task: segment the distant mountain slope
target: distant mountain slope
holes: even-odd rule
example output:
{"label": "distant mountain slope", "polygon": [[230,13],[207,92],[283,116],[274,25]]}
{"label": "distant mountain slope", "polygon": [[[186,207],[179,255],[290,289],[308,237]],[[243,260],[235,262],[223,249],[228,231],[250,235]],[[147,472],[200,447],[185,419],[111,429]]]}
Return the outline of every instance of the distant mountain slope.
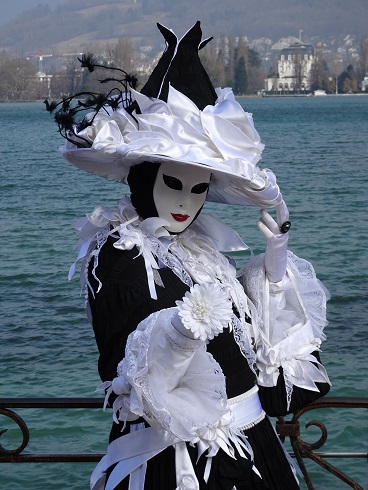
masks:
{"label": "distant mountain slope", "polygon": [[201,20],[204,34],[219,36],[223,34],[245,35],[250,39],[261,37],[267,37],[275,41],[284,36],[299,34],[299,29],[303,29],[304,38],[340,38],[348,34],[358,37],[368,34],[368,23],[367,0],[225,0],[201,0],[187,0],[183,2],[171,0],[85,0],[72,0],[53,9],[44,4],[22,13],[13,21],[0,27],[0,49],[8,49],[18,54],[25,54],[38,51],[51,52],[70,50],[86,50],[90,43],[113,41],[120,37],[130,37],[139,45],[160,43],[161,39],[155,25],[157,21],[171,27],[180,35],[197,20]]}

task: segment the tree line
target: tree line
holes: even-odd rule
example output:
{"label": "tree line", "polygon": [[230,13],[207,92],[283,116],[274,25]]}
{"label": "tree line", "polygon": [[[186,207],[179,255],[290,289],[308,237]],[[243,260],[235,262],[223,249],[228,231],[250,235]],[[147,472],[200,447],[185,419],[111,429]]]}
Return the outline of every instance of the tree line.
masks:
{"label": "tree line", "polygon": [[[89,74],[87,70],[81,68],[77,57],[64,59],[46,76],[39,73],[33,61],[26,58],[11,55],[4,51],[0,55],[0,101],[26,101],[48,99],[61,99],[79,91],[107,92],[113,84],[101,86],[100,79],[108,77],[108,74],[95,73]],[[275,67],[271,68],[267,74],[263,68],[259,53],[250,47],[245,37],[223,36],[207,44],[200,54],[203,63],[215,87],[231,86],[236,96],[254,94],[263,89],[265,78],[271,75]],[[360,44],[358,60],[344,68],[339,67],[335,58],[329,58],[324,52],[322,46],[317,44],[314,49],[314,58],[310,75],[311,90],[324,89],[328,93],[334,93],[337,85],[339,93],[357,93],[361,88],[361,82],[368,71],[368,37],[363,37]],[[137,76],[142,87],[157,60],[141,60],[141,53],[137,52],[129,38],[121,38],[114,45],[108,44],[102,49],[96,45],[94,54],[107,66],[115,66]],[[115,78],[116,74],[112,73],[111,78]]]}
{"label": "tree line", "polygon": [[368,36],[363,36],[359,45],[359,55],[358,59],[351,63],[346,67],[341,70],[338,59],[325,54],[321,44],[317,44],[314,49],[314,58],[310,75],[311,90],[323,89],[328,93],[333,93],[337,90],[338,93],[357,93],[362,90],[362,82],[364,78],[368,73]]}

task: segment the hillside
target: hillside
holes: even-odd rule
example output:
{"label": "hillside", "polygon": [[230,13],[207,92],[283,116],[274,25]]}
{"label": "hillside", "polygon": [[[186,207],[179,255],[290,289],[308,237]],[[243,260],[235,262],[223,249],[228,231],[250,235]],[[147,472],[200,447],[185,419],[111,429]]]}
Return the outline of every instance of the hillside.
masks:
{"label": "hillside", "polygon": [[274,41],[289,35],[298,36],[299,29],[303,29],[303,36],[306,41],[313,39],[341,39],[348,34],[358,38],[368,34],[367,19],[367,0],[323,0],[323,10],[321,0],[226,0],[210,0],[178,2],[170,0],[108,0],[104,3],[100,0],[74,0],[52,9],[45,4],[24,12],[11,22],[0,27],[0,50],[5,49],[20,55],[39,52],[47,53],[80,51],[87,50],[91,44],[113,42],[122,37],[131,37],[136,46],[153,45],[160,49],[161,39],[156,27],[156,22],[160,22],[172,28],[180,35],[197,20],[201,20],[205,36],[227,34],[244,35],[251,39],[266,37]]}

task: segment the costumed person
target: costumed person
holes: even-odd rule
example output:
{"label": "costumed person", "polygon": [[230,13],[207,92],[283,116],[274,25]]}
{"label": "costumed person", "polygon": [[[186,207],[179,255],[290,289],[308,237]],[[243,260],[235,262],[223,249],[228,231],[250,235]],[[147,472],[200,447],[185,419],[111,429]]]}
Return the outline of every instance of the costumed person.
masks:
{"label": "costumed person", "polygon": [[[180,39],[166,27],[158,25],[168,46],[141,92],[132,87],[134,78],[126,74],[121,81],[123,87],[102,98],[96,94],[72,107],[71,100],[64,100],[55,117],[67,141],[61,152],[66,160],[82,169],[129,185],[131,196],[122,198],[115,209],[100,206],[75,224],[80,236],[78,259],[82,259],[81,279],[87,290],[87,306],[99,351],[98,367],[106,397],[105,404],[112,407],[113,423],[107,452],[91,476],[91,489],[169,490],[200,489],[223,490],[262,489],[283,490],[299,488],[296,472],[268,417],[286,414],[329,392],[329,380],[318,355],[325,336],[327,293],[315,275],[312,265],[288,251],[289,214],[272,170],[258,168],[263,147],[250,114],[243,111],[230,89],[214,89],[197,53],[209,40],[202,41],[199,21]],[[259,227],[266,237],[266,253],[252,257],[240,272],[224,253],[248,248],[237,233],[214,217],[200,212],[206,200],[221,203],[260,207]],[[73,123],[73,116],[86,107],[96,108],[79,123]],[[87,55],[81,63],[92,71],[98,63]],[[276,207],[276,220],[266,211]],[[55,104],[48,104],[49,110],[55,110]]]}

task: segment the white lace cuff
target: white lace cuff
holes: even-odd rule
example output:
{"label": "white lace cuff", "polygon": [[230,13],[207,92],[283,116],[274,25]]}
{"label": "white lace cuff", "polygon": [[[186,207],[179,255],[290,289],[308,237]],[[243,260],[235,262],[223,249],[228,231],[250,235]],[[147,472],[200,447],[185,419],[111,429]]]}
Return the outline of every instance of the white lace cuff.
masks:
{"label": "white lace cuff", "polygon": [[269,283],[264,270],[264,255],[258,256],[252,259],[245,270],[243,281],[246,292],[256,306],[259,329],[256,333],[257,365],[259,371],[258,380],[260,385],[272,387],[276,385],[279,374],[279,367],[283,368],[289,403],[293,385],[314,391],[318,391],[316,382],[329,382],[326,371],[311,353],[319,350],[321,343],[325,338],[323,330],[327,324],[326,315],[326,302],[329,294],[316,277],[313,267],[310,263],[288,251],[287,273],[279,283]]}

